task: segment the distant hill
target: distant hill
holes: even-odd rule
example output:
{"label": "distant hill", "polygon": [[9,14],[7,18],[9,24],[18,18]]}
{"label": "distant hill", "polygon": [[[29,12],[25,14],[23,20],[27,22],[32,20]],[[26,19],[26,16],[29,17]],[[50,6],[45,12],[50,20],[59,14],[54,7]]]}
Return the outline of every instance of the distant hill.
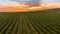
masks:
{"label": "distant hill", "polygon": [[55,8],[53,9],[49,9],[43,10],[31,11],[29,12],[60,12],[60,8]]}

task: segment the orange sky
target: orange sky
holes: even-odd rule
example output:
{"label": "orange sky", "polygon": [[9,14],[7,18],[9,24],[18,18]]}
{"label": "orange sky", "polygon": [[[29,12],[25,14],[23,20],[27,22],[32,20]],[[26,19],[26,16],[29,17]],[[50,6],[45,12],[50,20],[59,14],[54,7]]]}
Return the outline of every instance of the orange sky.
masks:
{"label": "orange sky", "polygon": [[36,7],[29,7],[28,5],[20,4],[22,5],[16,4],[0,4],[0,12],[23,12],[36,10],[42,10],[55,8],[60,8],[60,3],[44,3],[46,4],[42,3],[40,6]]}

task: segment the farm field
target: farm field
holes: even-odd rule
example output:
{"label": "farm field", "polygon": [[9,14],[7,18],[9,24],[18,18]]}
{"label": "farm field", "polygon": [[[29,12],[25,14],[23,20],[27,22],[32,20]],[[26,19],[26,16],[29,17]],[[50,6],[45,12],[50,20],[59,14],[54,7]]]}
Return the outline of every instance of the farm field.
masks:
{"label": "farm field", "polygon": [[46,11],[47,12],[42,12],[36,11],[38,12],[24,12],[26,13],[22,12],[23,13],[15,12],[13,13],[9,12],[11,13],[5,12],[1,12],[0,15],[0,34],[60,34],[60,12],[58,12],[60,11],[56,12],[52,11],[54,12],[50,11],[52,12]]}

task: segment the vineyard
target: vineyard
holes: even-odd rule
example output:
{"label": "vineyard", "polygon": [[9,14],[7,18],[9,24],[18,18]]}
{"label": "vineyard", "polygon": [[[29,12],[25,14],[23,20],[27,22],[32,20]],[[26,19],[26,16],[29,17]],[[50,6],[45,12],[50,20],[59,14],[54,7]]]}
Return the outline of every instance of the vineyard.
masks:
{"label": "vineyard", "polygon": [[0,13],[0,34],[60,34],[60,13],[56,12],[29,12],[25,13]]}

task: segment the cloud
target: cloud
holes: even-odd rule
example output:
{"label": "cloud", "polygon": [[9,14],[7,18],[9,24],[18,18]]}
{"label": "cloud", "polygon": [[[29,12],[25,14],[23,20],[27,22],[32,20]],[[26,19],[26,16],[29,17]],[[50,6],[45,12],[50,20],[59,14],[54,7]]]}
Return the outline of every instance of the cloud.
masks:
{"label": "cloud", "polygon": [[27,11],[27,9],[29,6],[24,4],[20,4],[16,3],[17,4],[6,3],[7,4],[2,3],[4,4],[0,4],[0,12],[10,12],[13,11],[13,12],[17,11],[15,12],[20,11]]}
{"label": "cloud", "polygon": [[[12,3],[9,3],[5,4],[0,4],[0,9],[1,13],[3,10],[3,12],[6,11],[10,12],[8,11],[12,12],[10,11],[17,12],[22,12],[20,11],[24,12],[29,11],[40,10],[51,9],[56,8],[60,8],[60,3],[43,3],[39,6],[35,7],[29,7],[29,5],[21,4],[16,3],[14,4],[15,3],[10,4]],[[2,6],[2,7],[1,8],[1,6]]]}
{"label": "cloud", "polygon": [[28,9],[32,10],[40,10],[51,9],[56,8],[60,8],[60,3],[42,3],[41,5],[37,7],[32,7]]}

